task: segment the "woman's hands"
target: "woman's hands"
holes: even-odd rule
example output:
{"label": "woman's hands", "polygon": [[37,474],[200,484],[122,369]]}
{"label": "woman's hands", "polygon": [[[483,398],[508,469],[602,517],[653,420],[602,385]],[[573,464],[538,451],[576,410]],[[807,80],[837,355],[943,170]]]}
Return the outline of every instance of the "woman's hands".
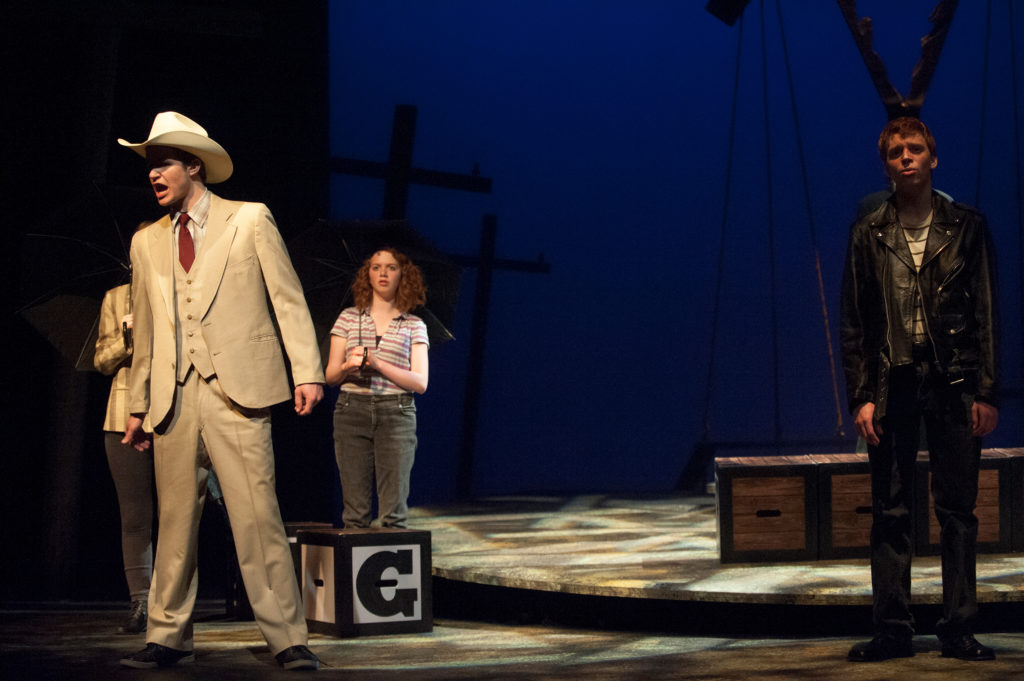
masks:
{"label": "woman's hands", "polygon": [[379,371],[380,363],[376,355],[374,350],[366,346],[355,346],[349,353],[345,366],[351,367],[354,370],[358,370],[368,368]]}
{"label": "woman's hands", "polygon": [[365,346],[357,346],[346,352],[345,347],[346,343],[345,339],[339,336],[332,336],[328,363],[325,372],[327,383],[331,385],[339,385],[350,375],[362,369],[368,368],[378,370],[382,362],[377,358],[374,350]]}

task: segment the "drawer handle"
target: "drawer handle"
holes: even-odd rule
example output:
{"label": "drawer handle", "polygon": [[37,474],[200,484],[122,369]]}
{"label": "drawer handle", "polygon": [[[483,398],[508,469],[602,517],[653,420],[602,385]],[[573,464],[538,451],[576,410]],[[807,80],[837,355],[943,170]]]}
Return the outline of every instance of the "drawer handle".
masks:
{"label": "drawer handle", "polygon": [[872,512],[872,508],[869,506],[857,506],[854,513],[859,514],[870,515]]}
{"label": "drawer handle", "polygon": [[781,510],[773,509],[768,510],[760,510],[756,511],[756,517],[762,518],[771,517],[780,517],[782,514]]}
{"label": "drawer handle", "polygon": [[316,587],[324,587],[325,584],[323,579],[315,578],[314,577],[313,582]]}

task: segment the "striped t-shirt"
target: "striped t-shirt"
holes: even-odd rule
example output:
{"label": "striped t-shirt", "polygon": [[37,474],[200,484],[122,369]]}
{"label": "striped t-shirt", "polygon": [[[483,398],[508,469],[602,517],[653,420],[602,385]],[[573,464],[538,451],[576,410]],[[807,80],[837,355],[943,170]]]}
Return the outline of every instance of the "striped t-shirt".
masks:
{"label": "striped t-shirt", "polygon": [[[905,224],[901,222],[904,234],[916,268],[919,271],[922,264],[934,212],[930,212],[923,222],[916,224]],[[928,343],[924,310],[920,290],[918,290],[915,302],[913,328],[913,343],[918,344]]]}
{"label": "striped t-shirt", "polygon": [[[411,350],[413,344],[422,343],[430,345],[425,323],[417,316],[407,313],[400,314],[391,320],[387,329],[378,343],[374,321],[368,310],[349,307],[340,314],[331,331],[332,335],[346,338],[346,355],[358,345],[376,349],[376,356],[380,359],[403,369],[411,368]],[[340,389],[356,393],[380,395],[399,394],[408,392],[377,372],[367,368],[349,375],[342,384]]]}

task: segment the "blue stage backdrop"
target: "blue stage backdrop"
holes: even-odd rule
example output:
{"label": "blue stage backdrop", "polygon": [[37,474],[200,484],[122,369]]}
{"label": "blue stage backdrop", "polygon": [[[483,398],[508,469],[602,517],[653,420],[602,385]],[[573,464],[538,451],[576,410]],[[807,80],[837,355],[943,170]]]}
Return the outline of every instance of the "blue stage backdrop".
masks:
{"label": "blue stage backdrop", "polygon": [[[673,488],[696,443],[703,439],[705,406],[711,377],[707,436],[715,442],[773,440],[777,429],[785,441],[834,437],[837,417],[811,234],[816,234],[834,350],[841,267],[848,228],[860,198],[885,186],[875,143],[887,116],[835,2],[754,1],[732,27],[703,10],[704,2],[600,0],[339,0],[330,5],[331,156],[386,161],[395,105],[417,106],[415,166],[493,178],[490,196],[413,186],[407,212],[413,224],[449,253],[475,255],[484,213],[498,216],[498,257],[550,262],[550,274],[494,273],[472,493],[656,492]],[[1021,445],[1021,295],[1018,155],[1011,56],[1011,30],[1021,52],[1024,12],[1018,7],[1011,25],[1008,0],[993,0],[991,27],[986,31],[986,3],[960,3],[922,112],[939,141],[935,186],[989,214],[1000,257],[1005,385],[1019,395],[1004,404],[1001,425],[987,446]],[[466,269],[454,341],[433,351],[430,390],[419,400],[420,446],[412,481],[414,504],[453,497],[459,455],[475,270]],[[935,0],[858,2],[859,13],[875,19],[875,45],[897,90],[906,95]],[[334,174],[331,180],[332,219],[380,217],[383,181]],[[718,277],[721,281],[714,365],[709,373]],[[803,143],[810,211],[805,196],[798,139]],[[853,429],[841,398],[846,438]],[[739,97],[734,131],[730,122],[734,96]],[[784,51],[792,74],[795,119]],[[839,394],[845,391],[836,356]]]}

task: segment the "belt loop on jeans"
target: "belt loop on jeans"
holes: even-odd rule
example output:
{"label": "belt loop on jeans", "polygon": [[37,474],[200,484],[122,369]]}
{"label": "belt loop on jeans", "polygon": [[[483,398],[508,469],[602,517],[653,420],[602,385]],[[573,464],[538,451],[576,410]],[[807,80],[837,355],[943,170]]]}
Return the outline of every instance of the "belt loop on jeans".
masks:
{"label": "belt loop on jeans", "polygon": [[357,393],[353,391],[342,391],[345,395],[347,399],[354,399],[366,401],[373,403],[378,403],[394,401],[401,405],[407,406],[413,403],[413,394],[409,392],[402,393],[382,394],[371,394]]}

